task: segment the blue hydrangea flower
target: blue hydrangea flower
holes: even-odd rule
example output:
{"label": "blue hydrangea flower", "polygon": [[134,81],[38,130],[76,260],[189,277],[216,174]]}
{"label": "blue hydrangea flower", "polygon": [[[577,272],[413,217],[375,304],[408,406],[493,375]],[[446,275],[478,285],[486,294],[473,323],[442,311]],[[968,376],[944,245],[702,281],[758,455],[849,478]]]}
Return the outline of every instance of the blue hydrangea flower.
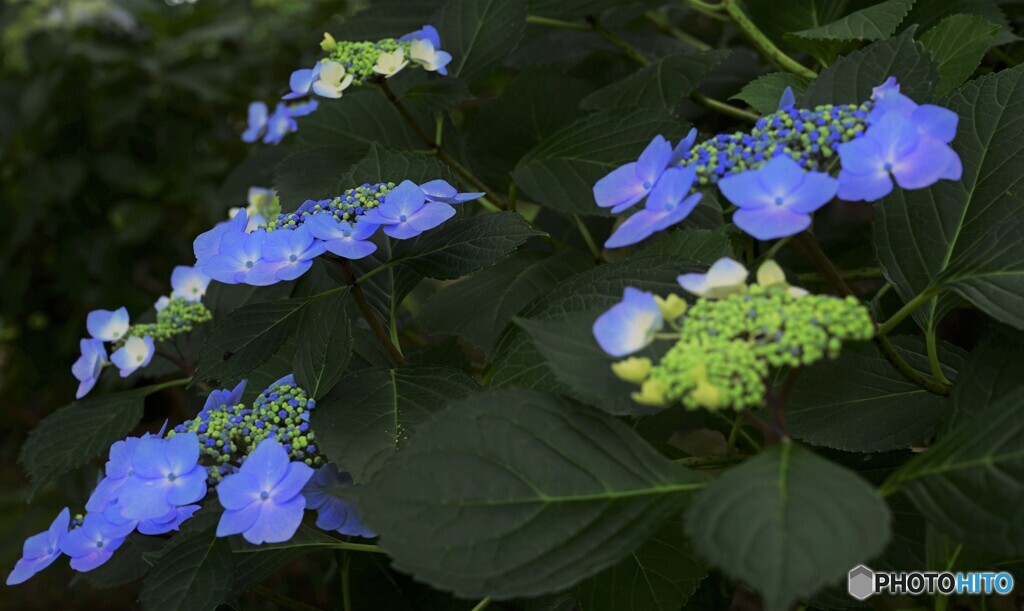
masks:
{"label": "blue hydrangea flower", "polygon": [[684,289],[695,295],[710,299],[716,299],[728,296],[746,290],[748,271],[742,264],[728,257],[724,257],[715,262],[706,274],[692,273],[680,275],[677,280]]}
{"label": "blue hydrangea flower", "polygon": [[318,515],[316,522],[317,527],[327,531],[336,531],[344,535],[372,538],[376,536],[362,525],[360,517],[355,507],[350,503],[336,496],[331,491],[352,486],[354,482],[348,473],[342,473],[331,463],[318,469],[303,490],[303,494],[306,499],[308,509],[317,511]]}
{"label": "blue hydrangea flower", "polygon": [[172,298],[182,298],[190,302],[197,302],[201,301],[211,280],[212,279],[196,267],[182,266],[177,266],[173,269],[171,277]]}
{"label": "blue hydrangea flower", "polygon": [[90,392],[95,385],[107,361],[107,354],[102,339],[81,339],[80,343],[81,355],[72,366],[72,372],[75,378],[79,380],[79,384],[76,394],[76,399],[80,399]]}
{"label": "blue hydrangea flower", "polygon": [[111,356],[111,362],[120,369],[120,377],[128,377],[138,369],[147,366],[151,361],[155,352],[155,347],[151,336],[147,335],[143,337],[129,337],[121,348],[114,352]]}
{"label": "blue hydrangea flower", "polygon": [[168,533],[172,531],[177,531],[182,523],[191,518],[194,513],[201,507],[194,504],[175,508],[172,511],[158,519],[144,520],[139,521],[137,527],[138,531],[142,534],[149,535],[160,535]]}
{"label": "blue hydrangea flower", "polygon": [[440,47],[440,39],[439,34],[434,26],[427,24],[420,29],[406,34],[399,38],[397,42],[411,42],[417,40],[427,40],[435,47]]}
{"label": "blue hydrangea flower", "polygon": [[640,350],[649,345],[654,339],[655,334],[664,327],[663,317],[653,294],[630,287],[626,287],[623,300],[601,315],[594,324],[593,331],[595,338],[604,351],[613,356],[624,356]]}
{"label": "blue hydrangea flower", "polygon": [[420,185],[421,189],[429,202],[439,202],[454,205],[477,199],[486,194],[482,192],[459,193],[456,188],[440,178]]}
{"label": "blue hydrangea flower", "polygon": [[201,234],[194,240],[193,248],[196,259],[195,267],[202,269],[206,274],[211,275],[204,268],[212,257],[220,253],[220,247],[224,236],[233,233],[245,234],[248,223],[248,217],[245,209],[241,209],[227,221],[219,223],[209,230]]}
{"label": "blue hydrangea flower", "polygon": [[200,449],[197,434],[190,432],[176,435],[166,440],[156,437],[143,438],[138,443],[132,456],[131,463],[133,473],[123,485],[118,498],[118,503],[122,516],[134,520],[150,520],[163,518],[180,506],[189,505],[201,500],[206,494],[207,470],[198,464]]}
{"label": "blue hydrangea flower", "polygon": [[453,58],[450,54],[439,49],[441,45],[438,30],[429,24],[418,30],[400,37],[399,42],[410,42],[410,58],[428,71],[436,71],[442,75],[448,75],[447,66]]}
{"label": "blue hydrangea flower", "polygon": [[304,222],[303,226],[308,228],[316,238],[323,240],[324,247],[329,251],[339,256],[349,259],[360,259],[369,255],[376,251],[377,246],[368,240],[379,226],[366,221],[365,218],[354,225],[346,221],[337,221],[331,214],[315,214],[308,217]]}
{"label": "blue hydrangea flower", "polygon": [[641,154],[637,161],[627,163],[614,170],[594,184],[593,191],[597,205],[604,208],[611,208],[611,213],[619,213],[633,206],[649,194],[668,165],[673,156],[673,147],[663,136],[657,135]]}
{"label": "blue hydrangea flower", "polygon": [[67,535],[70,522],[70,513],[68,508],[64,508],[53,521],[47,531],[31,536],[24,542],[22,557],[16,563],[14,568],[8,576],[6,582],[7,586],[16,585],[22,583],[50,565],[61,553],[61,545]]}
{"label": "blue hydrangea flower", "polygon": [[696,175],[696,168],[686,168],[674,167],[665,171],[650,194],[643,209],[634,214],[618,227],[604,245],[609,248],[615,248],[635,244],[660,231],[680,222],[688,216],[701,200],[700,192],[689,195]]}
{"label": "blue hydrangea flower", "polygon": [[285,136],[292,132],[297,130],[297,124],[288,106],[280,102],[275,109],[274,113],[266,120],[266,132],[262,141],[266,144],[279,144]]}
{"label": "blue hydrangea flower", "polygon": [[670,166],[678,165],[684,158],[688,156],[696,140],[698,134],[696,128],[693,128],[688,132],[687,136],[682,139],[673,150],[669,163]]}
{"label": "blue hydrangea flower", "polygon": [[811,224],[810,214],[831,200],[836,194],[838,183],[834,178],[822,172],[806,171],[790,157],[783,155],[773,159],[757,170],[750,170],[721,179],[718,184],[722,192],[729,201],[740,208],[733,216],[733,222],[744,231],[757,239],[766,240],[792,235],[804,230]]}
{"label": "blue hydrangea flower", "polygon": [[245,461],[237,473],[226,476],[216,488],[221,505],[225,508],[217,528],[217,536],[240,534],[249,542],[255,544],[284,542],[291,538],[301,523],[306,503],[302,490],[313,474],[313,469],[302,462],[290,462],[287,452],[276,439],[270,438],[260,443]]}
{"label": "blue hydrangea flower", "polygon": [[305,102],[294,104],[288,106],[289,113],[292,118],[296,118],[306,116],[317,110],[319,106],[319,102],[315,100],[309,100]]}
{"label": "blue hydrangea flower", "polygon": [[204,421],[208,419],[210,412],[222,406],[234,406],[240,404],[247,384],[247,379],[243,379],[231,390],[225,389],[213,390],[207,398],[199,414],[200,419]]}
{"label": "blue hydrangea flower", "polygon": [[133,474],[132,459],[141,438],[135,437],[129,437],[124,440],[115,441],[111,446],[104,471],[105,476],[98,484],[85,505],[87,511],[103,513],[111,504],[116,502],[125,483]]}
{"label": "blue hydrangea flower", "polygon": [[[838,180],[839,184],[838,197],[848,201],[876,201],[891,192],[894,180],[903,189],[914,189],[927,187],[941,179],[958,180],[962,175],[962,166],[959,156],[943,140],[952,139],[951,132],[955,132],[955,121],[950,130],[948,116],[920,107],[912,113],[920,118],[908,120],[901,112],[891,112],[884,115],[868,129],[863,136],[840,146],[838,150],[842,166]],[[934,137],[929,133],[937,134],[942,137]]]}
{"label": "blue hydrangea flower", "polygon": [[257,101],[251,103],[248,108],[248,113],[247,128],[242,135],[242,141],[249,143],[254,143],[260,138],[267,126],[268,114],[268,106],[263,102]]}
{"label": "blue hydrangea flower", "polygon": [[203,271],[212,278],[226,284],[247,284],[261,286],[273,284],[277,281],[273,274],[265,273],[266,266],[262,257],[264,242],[268,234],[263,231],[257,231],[250,234],[235,232],[224,233],[220,241],[219,252],[208,259],[203,267]]}
{"label": "blue hydrangea flower", "polygon": [[111,558],[113,554],[124,542],[126,534],[117,534],[122,532],[121,527],[111,524],[103,514],[97,513],[87,513],[81,526],[72,530],[66,535],[61,543],[61,551],[71,559],[70,564],[73,569],[79,571],[89,571],[103,564]]}
{"label": "blue hydrangea flower", "polygon": [[90,312],[87,316],[87,329],[92,337],[105,341],[115,341],[121,339],[129,329],[129,315],[125,306],[113,311],[100,309]]}
{"label": "blue hydrangea flower", "polygon": [[348,88],[352,83],[354,78],[354,74],[347,74],[344,65],[333,61],[327,61],[319,64],[319,73],[317,79],[313,82],[312,87],[313,91],[319,96],[332,99],[337,99],[341,97],[344,90]]}
{"label": "blue hydrangea flower", "polygon": [[309,229],[304,224],[293,230],[281,230],[268,233],[264,241],[261,254],[264,264],[261,270],[263,274],[272,276],[273,280],[282,281],[293,280],[301,276],[311,268],[313,259],[325,252],[325,245],[316,239]]}
{"label": "blue hydrangea flower", "polygon": [[309,95],[313,84],[318,79],[320,68],[320,63],[318,63],[311,69],[300,69],[293,72],[290,77],[289,81],[291,92],[283,96],[282,99],[287,100],[295,99]]}
{"label": "blue hydrangea flower", "polygon": [[456,214],[456,210],[448,204],[440,202],[427,202],[424,192],[416,185],[407,179],[386,195],[383,204],[364,213],[359,222],[367,222],[383,226],[384,233],[396,239],[409,239],[438,226]]}

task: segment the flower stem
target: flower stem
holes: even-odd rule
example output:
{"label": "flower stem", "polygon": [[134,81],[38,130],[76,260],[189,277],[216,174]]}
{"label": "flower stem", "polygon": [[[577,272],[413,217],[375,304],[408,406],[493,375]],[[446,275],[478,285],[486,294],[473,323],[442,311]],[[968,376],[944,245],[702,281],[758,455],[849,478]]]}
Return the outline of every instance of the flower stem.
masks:
{"label": "flower stem", "polygon": [[770,40],[743,11],[739,4],[738,0],[723,0],[723,7],[732,20],[744,31],[758,50],[772,61],[784,69],[805,78],[815,78],[817,73],[789,57]]}
{"label": "flower stem", "polygon": [[359,309],[371,330],[388,353],[396,365],[405,365],[406,361],[400,350],[392,341],[391,337],[370,305],[362,288],[355,277],[348,260],[337,258],[331,258],[338,265],[351,289],[354,298]]}
{"label": "flower stem", "polygon": [[824,277],[833,288],[843,296],[855,295],[848,285],[839,271],[824,252],[818,242],[810,232],[806,231],[796,235],[792,243],[799,245],[821,271]]}
{"label": "flower stem", "polygon": [[701,51],[706,51],[711,49],[712,47],[706,43],[694,37],[680,29],[665,15],[659,11],[655,10],[650,10],[645,12],[646,19],[663,32]]}
{"label": "flower stem", "polygon": [[528,15],[525,21],[529,24],[542,25],[544,26],[577,31],[591,31],[592,27],[587,23],[583,23],[573,22],[533,15]]}
{"label": "flower stem", "polygon": [[460,163],[442,148],[439,142],[430,136],[419,124],[411,113],[394,94],[385,80],[381,78],[380,83],[381,89],[388,101],[394,106],[420,139],[438,158],[449,166],[475,188],[489,195],[499,201],[499,205],[490,204],[481,198],[481,203],[490,208],[497,210],[501,209],[499,192],[489,187],[478,178],[467,168]]}
{"label": "flower stem", "polygon": [[753,112],[738,108],[723,102],[708,97],[694,90],[690,95],[691,99],[698,104],[708,109],[730,117],[745,121],[756,122],[761,116]]}
{"label": "flower stem", "polygon": [[601,260],[601,253],[589,230],[581,217],[577,214],[573,212],[572,217],[595,261],[600,262]]}
{"label": "flower stem", "polygon": [[352,611],[350,584],[351,562],[351,555],[346,553],[344,556],[341,567],[341,584],[343,607],[343,611]]}
{"label": "flower stem", "polygon": [[875,339],[876,344],[881,348],[887,358],[906,378],[922,388],[937,395],[947,396],[951,391],[950,385],[938,381],[918,371],[903,358],[885,335],[879,334]]}
{"label": "flower stem", "polygon": [[340,541],[335,543],[331,543],[329,546],[330,549],[334,549],[358,552],[374,553],[385,554],[384,550],[377,545],[354,543]]}
{"label": "flower stem", "polygon": [[883,323],[879,325],[878,334],[885,335],[894,330],[896,326],[915,311],[924,305],[938,294],[938,289],[929,288],[916,296],[908,302],[898,311]]}
{"label": "flower stem", "polygon": [[473,607],[472,611],[482,611],[488,607],[491,604],[492,600],[489,596],[480,601],[477,605]]}
{"label": "flower stem", "polygon": [[940,384],[951,387],[951,383],[942,371],[937,350],[937,343],[936,330],[934,327],[927,330],[925,335],[928,358],[932,377]]}

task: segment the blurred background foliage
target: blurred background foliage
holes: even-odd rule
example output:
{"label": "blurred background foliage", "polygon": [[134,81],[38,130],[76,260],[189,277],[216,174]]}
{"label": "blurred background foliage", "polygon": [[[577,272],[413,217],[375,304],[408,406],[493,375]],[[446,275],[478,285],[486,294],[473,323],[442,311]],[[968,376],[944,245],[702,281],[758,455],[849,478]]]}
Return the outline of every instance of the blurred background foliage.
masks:
{"label": "blurred background foliage", "polygon": [[[125,305],[134,317],[149,309],[157,296],[167,293],[172,266],[192,261],[191,239],[234,206],[245,205],[243,191],[220,192],[231,172],[254,151],[239,139],[250,100],[274,100],[299,59],[311,60],[328,17],[344,10],[341,0],[0,0],[0,207],[5,221],[0,228],[0,390],[0,566],[9,568],[18,557],[24,532],[38,531],[35,512],[25,512],[25,479],[16,463],[17,450],[38,420],[73,398],[75,381],[70,374],[87,311]],[[66,608],[68,575],[57,571],[18,589],[2,588],[0,608]],[[78,608],[126,608],[133,599],[133,591],[77,588]]]}

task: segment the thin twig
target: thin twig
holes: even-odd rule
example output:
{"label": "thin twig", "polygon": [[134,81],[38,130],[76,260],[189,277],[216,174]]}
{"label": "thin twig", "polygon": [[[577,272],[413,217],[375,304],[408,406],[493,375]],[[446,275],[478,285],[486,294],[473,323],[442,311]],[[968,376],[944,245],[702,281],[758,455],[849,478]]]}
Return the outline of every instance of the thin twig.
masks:
{"label": "thin twig", "polygon": [[737,0],[723,0],[722,6],[735,23],[745,32],[756,48],[772,61],[782,68],[793,73],[806,78],[815,78],[817,73],[794,60],[777,47],[744,13]]}
{"label": "thin twig", "polygon": [[371,330],[388,353],[396,365],[405,365],[406,361],[400,350],[394,345],[388,332],[383,326],[379,318],[370,305],[360,284],[357,282],[348,260],[333,257],[329,260],[334,261],[340,268],[346,281],[351,288],[352,294],[360,311],[367,322]]}

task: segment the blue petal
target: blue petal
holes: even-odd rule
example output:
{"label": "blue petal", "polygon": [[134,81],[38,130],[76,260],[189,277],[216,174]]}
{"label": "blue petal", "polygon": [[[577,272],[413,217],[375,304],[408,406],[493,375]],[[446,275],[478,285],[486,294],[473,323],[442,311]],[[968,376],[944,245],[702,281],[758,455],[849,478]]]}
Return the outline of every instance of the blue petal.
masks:
{"label": "blue petal", "polygon": [[299,69],[292,73],[289,80],[289,84],[292,90],[291,94],[284,96],[284,99],[291,99],[303,96],[308,94],[314,79],[314,69]]}
{"label": "blue petal", "polygon": [[325,242],[327,250],[341,257],[352,260],[357,260],[368,256],[377,250],[377,246],[373,242],[356,240],[352,238],[344,238]]}
{"label": "blue petal", "polygon": [[237,509],[227,510],[221,515],[216,532],[217,537],[221,537],[243,533],[252,527],[259,515],[261,509],[262,503],[258,502],[254,502]]}
{"label": "blue petal", "polygon": [[292,538],[301,523],[305,507],[305,500],[302,495],[298,494],[288,501],[281,503],[270,501],[259,503],[259,512],[253,525],[243,532],[243,537],[251,543],[256,544],[285,542]]}
{"label": "blue petal", "polygon": [[943,143],[950,143],[955,137],[959,118],[958,114],[948,109],[933,105],[925,104],[916,108],[911,116],[911,120],[922,134],[939,140]]}
{"label": "blue petal", "polygon": [[775,157],[755,172],[764,191],[773,201],[780,197],[784,198],[795,190],[799,188],[805,179],[806,172],[800,165],[787,155],[783,154]]}
{"label": "blue petal", "polygon": [[299,462],[291,462],[285,475],[272,492],[270,497],[273,502],[278,503],[282,503],[290,500],[300,493],[309,480],[314,475],[314,470],[306,464]]}
{"label": "blue petal", "polygon": [[165,442],[164,451],[167,463],[172,473],[180,475],[187,473],[197,466],[200,454],[198,437],[194,431],[176,435]]}
{"label": "blue petal", "polygon": [[853,173],[844,169],[839,172],[837,198],[847,201],[865,201],[872,202],[880,199],[892,191],[893,182],[888,172],[881,170],[860,174]]}
{"label": "blue petal", "polygon": [[393,238],[401,240],[414,238],[422,232],[417,229],[409,222],[400,222],[402,223],[393,224],[384,226],[383,230],[385,234]]}
{"label": "blue petal", "polygon": [[113,311],[105,310],[94,310],[87,315],[87,328],[92,337],[106,341],[114,341],[120,339],[127,330],[129,323],[129,315],[125,306]]}
{"label": "blue petal", "polygon": [[766,240],[793,235],[802,231],[809,227],[811,219],[809,215],[797,213],[780,206],[774,206],[753,210],[739,209],[733,216],[733,222],[741,229],[750,235],[760,240]]}
{"label": "blue petal", "polygon": [[838,189],[838,181],[827,174],[820,172],[807,172],[802,184],[785,198],[785,206],[791,211],[805,214],[813,212],[830,201],[835,196]]}
{"label": "blue petal", "polygon": [[773,199],[765,190],[759,178],[757,170],[749,170],[726,177],[718,181],[718,187],[729,202],[741,208],[748,209],[758,209],[766,206],[773,205]]}
{"label": "blue petal", "polygon": [[636,173],[642,183],[649,183],[653,187],[673,156],[673,150],[671,145],[663,136],[657,135],[641,154],[637,161]]}
{"label": "blue petal", "polygon": [[624,293],[624,299],[599,317],[593,327],[594,336],[604,351],[613,356],[624,356],[640,350],[653,341],[653,334],[662,328],[663,320],[653,294],[627,287]]}
{"label": "blue petal", "polygon": [[189,471],[178,476],[169,487],[167,494],[167,499],[171,505],[181,506],[195,503],[203,499],[207,492],[207,472],[204,467],[197,465]]}
{"label": "blue petal", "polygon": [[260,500],[261,487],[258,478],[252,473],[241,472],[225,476],[216,488],[220,504],[227,510],[239,510],[251,504]]}
{"label": "blue petal", "polygon": [[241,472],[251,474],[255,476],[261,490],[266,491],[272,490],[287,472],[289,461],[288,454],[276,439],[264,439],[242,464]]}
{"label": "blue petal", "polygon": [[422,190],[413,182],[406,180],[385,195],[384,203],[378,209],[387,216],[397,220],[402,215],[410,216],[418,211],[424,206],[425,196]]}
{"label": "blue petal", "polygon": [[951,156],[957,156],[949,146],[931,138],[922,138],[919,144],[911,154],[902,157],[892,167],[892,173],[898,185],[905,189],[917,189],[929,186],[937,182],[947,171],[951,164]]}
{"label": "blue petal", "polygon": [[778,105],[777,110],[786,110],[792,108],[795,104],[795,95],[791,87],[787,86],[782,94]]}
{"label": "blue petal", "polygon": [[432,202],[425,205],[417,212],[409,217],[408,221],[411,226],[420,232],[429,230],[435,228],[454,216],[457,210],[448,204],[439,202]]}
{"label": "blue petal", "polygon": [[613,212],[620,212],[630,207],[643,199],[654,185],[653,182],[646,183],[638,177],[637,172],[638,163],[630,162],[614,170],[596,182],[593,188],[595,200],[599,207],[608,208],[613,208]]}
{"label": "blue petal", "polygon": [[681,140],[673,150],[669,163],[670,166],[678,165],[689,153],[695,143],[697,136],[697,132],[696,128],[691,128],[687,135]]}
{"label": "blue petal", "polygon": [[631,216],[617,228],[604,244],[605,248],[618,248],[635,244],[642,241],[655,233],[662,224],[663,219],[671,213],[664,211],[657,212],[646,208],[640,210]]}

